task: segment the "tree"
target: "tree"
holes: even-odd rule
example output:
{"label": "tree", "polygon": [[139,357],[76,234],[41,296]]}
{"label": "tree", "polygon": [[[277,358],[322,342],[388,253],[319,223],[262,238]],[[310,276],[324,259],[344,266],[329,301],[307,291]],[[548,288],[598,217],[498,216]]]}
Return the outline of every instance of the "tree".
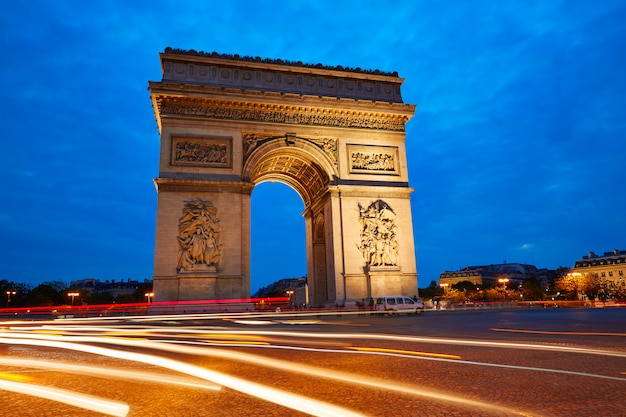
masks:
{"label": "tree", "polygon": [[87,297],[86,296],[86,301],[90,304],[94,305],[103,304],[109,304],[113,303],[114,299],[113,294],[114,293],[107,291],[103,292],[99,292],[91,294]]}
{"label": "tree", "polygon": [[138,287],[132,294],[134,302],[140,302],[147,301],[145,294],[153,291],[153,285],[151,281],[149,282],[145,282],[141,284],[140,283]]}
{"label": "tree", "polygon": [[600,294],[604,295],[602,289],[602,279],[595,273],[591,273],[589,274],[583,274],[580,280],[579,280],[582,293],[587,296],[588,300],[595,300]]}
{"label": "tree", "polygon": [[443,295],[443,290],[438,286],[437,282],[433,280],[428,287],[420,289],[419,290],[419,295],[424,299],[429,299],[434,298],[434,297]]}
{"label": "tree", "polygon": [[548,287],[548,291],[550,295],[555,295],[556,291],[560,291],[557,288],[558,282],[570,272],[570,268],[561,266],[556,269],[550,271],[551,275],[549,278]]}
{"label": "tree", "polygon": [[28,294],[26,300],[27,305],[32,306],[50,306],[67,304],[65,293],[67,286],[59,281],[49,281],[41,284],[32,289]]}
{"label": "tree", "polygon": [[540,282],[536,277],[531,277],[526,279],[522,285],[521,291],[524,300],[539,300],[543,299],[545,295]]}
{"label": "tree", "polygon": [[472,292],[476,290],[476,284],[475,284],[468,280],[464,280],[452,285],[451,287],[460,291],[463,291]]}
{"label": "tree", "polygon": [[4,280],[0,280],[0,295],[6,297],[3,302],[0,306],[13,307],[20,307],[25,305],[25,301],[28,294],[30,290],[30,286],[26,284],[22,283],[17,283],[3,279]]}

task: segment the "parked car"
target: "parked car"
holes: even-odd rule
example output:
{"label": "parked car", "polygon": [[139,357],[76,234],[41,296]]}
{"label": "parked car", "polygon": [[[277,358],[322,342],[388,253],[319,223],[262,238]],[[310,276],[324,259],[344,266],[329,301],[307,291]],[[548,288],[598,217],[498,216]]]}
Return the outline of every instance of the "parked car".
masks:
{"label": "parked car", "polygon": [[424,302],[419,298],[415,299],[405,296],[381,296],[376,298],[375,309],[377,311],[388,314],[400,314],[404,313],[411,314],[421,314],[424,310]]}

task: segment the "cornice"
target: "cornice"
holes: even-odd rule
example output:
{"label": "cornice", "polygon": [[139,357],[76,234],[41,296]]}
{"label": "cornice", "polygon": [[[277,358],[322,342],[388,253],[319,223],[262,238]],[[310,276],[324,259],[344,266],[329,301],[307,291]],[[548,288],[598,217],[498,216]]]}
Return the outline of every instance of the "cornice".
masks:
{"label": "cornice", "polygon": [[153,180],[158,192],[167,191],[178,191],[209,192],[224,192],[243,193],[250,194],[252,190],[253,186],[250,182],[236,181],[210,180],[170,178],[161,178],[154,178]]}
{"label": "cornice", "polygon": [[413,188],[407,187],[388,187],[381,185],[376,187],[366,186],[330,186],[329,191],[333,197],[346,197],[371,198],[374,194],[379,198],[408,198],[413,191]]}

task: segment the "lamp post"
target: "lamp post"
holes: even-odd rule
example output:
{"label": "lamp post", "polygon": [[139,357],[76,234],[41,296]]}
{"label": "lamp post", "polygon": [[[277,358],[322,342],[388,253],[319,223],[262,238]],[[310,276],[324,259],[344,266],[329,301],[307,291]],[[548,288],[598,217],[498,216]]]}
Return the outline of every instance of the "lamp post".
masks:
{"label": "lamp post", "polygon": [[8,307],[11,300],[11,296],[14,295],[16,295],[16,291],[10,290],[8,291],[6,291],[7,297],[7,307]]}
{"label": "lamp post", "polygon": [[294,292],[293,290],[287,290],[286,293],[288,295],[289,299],[289,307],[293,306],[292,305],[292,296]]}
{"label": "lamp post", "polygon": [[67,296],[71,297],[71,304],[73,307],[74,302],[74,298],[80,295],[78,292],[68,292]]}
{"label": "lamp post", "polygon": [[440,284],[440,286],[442,289],[443,287],[444,295],[445,298],[447,287],[451,284],[447,283],[444,283]]}
{"label": "lamp post", "polygon": [[498,282],[503,284],[503,290],[504,296],[506,299],[507,293],[507,284],[509,281],[509,279],[507,278],[502,278],[498,279]]}
{"label": "lamp post", "polygon": [[147,303],[150,304],[151,300],[154,296],[154,292],[147,292],[146,291],[145,296],[147,299]]}

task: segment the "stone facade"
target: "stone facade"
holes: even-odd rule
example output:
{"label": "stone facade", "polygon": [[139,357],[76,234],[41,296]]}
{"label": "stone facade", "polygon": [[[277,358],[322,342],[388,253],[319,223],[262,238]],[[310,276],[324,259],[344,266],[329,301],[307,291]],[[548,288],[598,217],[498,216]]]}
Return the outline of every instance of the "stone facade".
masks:
{"label": "stone facade", "polygon": [[503,264],[495,264],[475,266],[469,266],[458,271],[446,271],[439,275],[439,284],[450,286],[466,281],[471,282],[476,285],[498,285],[500,279],[507,279],[512,284],[521,285],[528,279],[537,279],[545,289],[547,286],[550,273],[546,268],[538,268],[533,265],[517,263],[505,263]]}
{"label": "stone facade", "polygon": [[148,83],[161,138],[159,177],[155,179],[158,195],[154,280],[155,301],[227,298],[247,298],[250,294],[250,194],[256,184],[266,181],[279,181],[292,187],[303,199],[305,211],[308,286],[311,305],[340,304],[385,293],[417,295],[417,279],[405,142],[405,125],[414,113],[415,106],[403,103],[399,90],[403,80],[394,74],[252,58],[167,49],[161,56],[163,80]]}
{"label": "stone facade", "polygon": [[626,250],[615,250],[599,255],[591,252],[575,262],[575,266],[570,273],[574,274],[577,273],[585,275],[595,275],[600,279],[607,282],[612,289],[618,289],[622,291],[626,291]]}

